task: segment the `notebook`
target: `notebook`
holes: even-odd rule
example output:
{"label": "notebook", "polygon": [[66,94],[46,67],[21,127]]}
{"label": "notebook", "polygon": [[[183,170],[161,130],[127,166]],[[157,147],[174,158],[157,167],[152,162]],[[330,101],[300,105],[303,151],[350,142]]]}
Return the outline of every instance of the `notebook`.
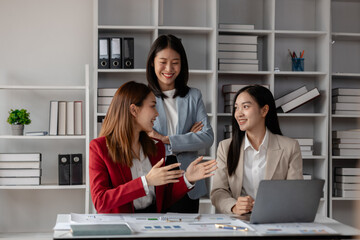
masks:
{"label": "notebook", "polygon": [[259,185],[259,186],[255,202],[250,218],[250,223],[256,224],[265,223],[278,223],[301,222],[313,222],[315,218],[319,204],[320,198],[322,197],[323,193],[324,180],[262,180]]}

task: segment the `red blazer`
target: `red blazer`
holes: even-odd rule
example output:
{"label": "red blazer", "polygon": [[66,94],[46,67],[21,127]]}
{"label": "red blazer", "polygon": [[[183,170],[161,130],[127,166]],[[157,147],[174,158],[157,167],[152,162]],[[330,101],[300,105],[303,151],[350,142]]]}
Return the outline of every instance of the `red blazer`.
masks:
{"label": "red blazer", "polygon": [[[131,171],[129,167],[113,162],[108,153],[105,137],[100,137],[90,141],[89,167],[90,187],[92,200],[98,213],[134,213],[134,209],[133,200],[145,196],[145,191],[140,177],[135,179],[132,179]],[[174,184],[169,184],[155,187],[157,212],[159,213],[163,211],[185,195],[189,190],[184,181],[183,177],[181,177],[179,182]],[[156,139],[157,155],[149,158],[152,165],[156,164],[161,158],[165,158],[165,150],[164,145],[161,141]]]}

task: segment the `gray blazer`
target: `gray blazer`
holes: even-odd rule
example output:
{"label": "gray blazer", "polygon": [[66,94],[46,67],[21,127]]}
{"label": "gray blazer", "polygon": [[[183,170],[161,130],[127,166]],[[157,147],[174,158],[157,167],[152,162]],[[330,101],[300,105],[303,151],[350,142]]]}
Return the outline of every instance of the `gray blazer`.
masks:
{"label": "gray blazer", "polygon": [[[170,144],[165,144],[166,152],[166,156],[173,154],[176,155],[177,159],[181,164],[180,168],[186,170],[190,163],[198,157],[198,151],[202,149],[208,148],[212,145],[214,138],[213,130],[208,120],[206,110],[202,98],[201,92],[197,89],[191,88],[185,97],[176,97],[176,101],[178,113],[178,123],[176,129],[176,135],[169,136]],[[157,97],[156,100],[157,101],[156,108],[159,114],[154,123],[153,129],[162,135],[167,136],[167,119],[164,107],[164,103],[162,99]],[[188,194],[191,199],[197,199],[208,193],[204,179],[196,182],[195,187]],[[198,133],[189,132],[194,123],[200,121],[204,124],[204,125],[201,131],[197,132]]]}
{"label": "gray blazer", "polygon": [[[227,156],[229,147],[231,142],[231,138],[221,141],[219,144],[217,152],[217,164],[218,168],[215,173],[213,180],[212,190],[210,195],[212,203],[220,213],[232,214],[231,209],[235,204],[238,198],[241,194],[243,177],[244,163],[244,151],[240,151],[239,163],[235,172],[231,177],[228,175],[227,162]],[[266,158],[265,180],[272,180],[297,179],[303,179],[303,173],[302,158],[299,143],[295,140],[284,136],[273,134],[269,130],[269,140]],[[244,149],[244,140],[240,148]]]}

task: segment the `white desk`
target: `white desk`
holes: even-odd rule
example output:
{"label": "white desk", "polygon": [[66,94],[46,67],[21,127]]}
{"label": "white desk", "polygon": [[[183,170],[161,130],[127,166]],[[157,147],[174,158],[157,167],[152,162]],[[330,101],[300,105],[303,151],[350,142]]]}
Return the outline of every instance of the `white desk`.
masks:
{"label": "white desk", "polygon": [[[131,235],[100,236],[81,236],[73,237],[70,230],[55,230],[53,237],[55,239],[127,239],[142,239],[146,238],[155,239],[176,239],[183,238],[200,240],[201,239],[208,240],[213,238],[220,239],[244,239],[248,238],[255,239],[290,239],[348,239],[356,236],[360,237],[360,230],[350,227],[332,219],[317,215],[314,224],[321,224],[334,230],[338,233],[334,234],[261,234],[256,231],[241,231],[227,230],[212,232],[195,231],[191,232],[185,231],[180,233],[178,232],[135,232]],[[70,222],[70,214],[59,214],[56,223],[65,224]],[[217,213],[212,216],[216,217]],[[126,216],[126,213],[121,216]],[[140,213],[138,216],[142,216]],[[155,213],[154,216],[158,216]]]}

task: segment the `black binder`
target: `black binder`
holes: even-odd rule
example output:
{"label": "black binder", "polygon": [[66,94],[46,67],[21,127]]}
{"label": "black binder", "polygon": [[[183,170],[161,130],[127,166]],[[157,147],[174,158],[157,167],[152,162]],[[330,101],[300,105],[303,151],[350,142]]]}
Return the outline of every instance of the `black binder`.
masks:
{"label": "black binder", "polygon": [[59,185],[70,185],[70,154],[59,154],[58,157],[58,173]]}
{"label": "black binder", "polygon": [[113,69],[118,69],[122,68],[121,54],[122,48],[121,50],[122,44],[122,39],[120,38],[111,38],[110,41],[110,68]]}
{"label": "black binder", "polygon": [[134,38],[124,38],[123,41],[123,68],[128,69],[133,69],[134,67]]}
{"label": "black binder", "polygon": [[101,38],[99,39],[98,54],[98,68],[101,69],[105,69],[109,68],[109,39],[107,38]]}
{"label": "black binder", "polygon": [[83,173],[82,166],[82,154],[71,154],[70,167],[70,185],[79,185],[83,184],[83,176],[82,171]]}

